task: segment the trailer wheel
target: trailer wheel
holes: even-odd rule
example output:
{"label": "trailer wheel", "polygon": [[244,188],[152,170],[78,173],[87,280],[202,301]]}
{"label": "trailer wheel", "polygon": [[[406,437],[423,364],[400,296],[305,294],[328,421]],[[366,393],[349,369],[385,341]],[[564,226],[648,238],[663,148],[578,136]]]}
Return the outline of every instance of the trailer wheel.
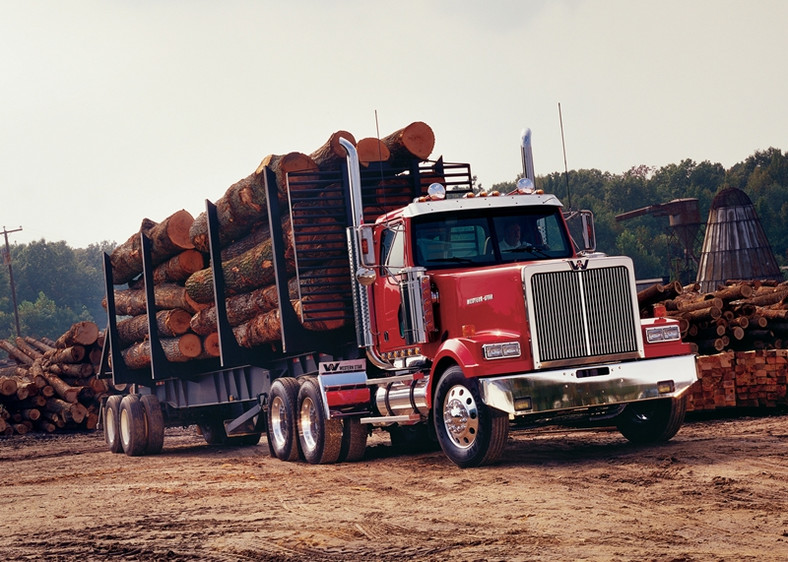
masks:
{"label": "trailer wheel", "polygon": [[124,452],[129,456],[139,456],[144,453],[147,442],[145,415],[142,404],[138,395],[131,394],[125,396],[122,400],[120,406],[119,422],[120,434]]}
{"label": "trailer wheel", "polygon": [[273,455],[281,460],[293,462],[299,458],[297,420],[297,410],[299,383],[297,379],[290,377],[283,377],[275,380],[271,386],[267,416],[267,439]]}
{"label": "trailer wheel", "polygon": [[317,384],[313,379],[305,379],[300,387],[298,395],[298,429],[299,441],[305,460],[312,464],[323,464],[334,463],[339,459],[342,441],[342,424],[340,419],[325,419],[322,396]]}
{"label": "trailer wheel", "polygon": [[113,453],[119,453],[123,452],[123,445],[120,437],[119,422],[119,413],[122,396],[118,395],[113,395],[107,398],[104,408],[103,415],[103,422],[104,436],[109,449]]}
{"label": "trailer wheel", "polygon": [[227,437],[222,421],[217,419],[204,422],[198,424],[201,433],[207,444],[212,445],[220,445],[226,443]]}
{"label": "trailer wheel", "polygon": [[632,403],[628,405],[616,420],[618,429],[628,441],[639,444],[663,442],[670,440],[677,433],[684,421],[686,410],[686,396],[677,399],[669,398]]}
{"label": "trailer wheel", "polygon": [[160,402],[155,395],[142,395],[140,401],[143,407],[145,417],[147,433],[146,438],[145,454],[156,454],[160,453],[163,447],[164,437],[164,420]]}
{"label": "trailer wheel", "polygon": [[368,434],[368,429],[366,424],[361,424],[359,418],[345,418],[342,422],[342,437],[340,453],[338,460],[340,462],[355,462],[361,460],[365,453]]}
{"label": "trailer wheel", "polygon": [[479,466],[493,463],[501,454],[508,438],[509,424],[508,416],[504,413],[488,407],[482,402],[476,380],[465,377],[460,367],[453,366],[446,370],[437,385],[433,414],[437,437],[443,451],[450,460],[462,468]]}

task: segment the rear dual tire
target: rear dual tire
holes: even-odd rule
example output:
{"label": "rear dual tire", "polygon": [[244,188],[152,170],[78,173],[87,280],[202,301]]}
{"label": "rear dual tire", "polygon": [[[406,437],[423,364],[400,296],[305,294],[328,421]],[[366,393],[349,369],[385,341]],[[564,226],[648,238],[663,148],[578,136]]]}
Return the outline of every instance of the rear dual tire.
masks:
{"label": "rear dual tire", "polygon": [[129,456],[139,456],[145,454],[157,454],[162,450],[164,437],[164,421],[161,406],[157,398],[153,395],[140,395],[131,394],[124,397],[117,395],[110,396],[107,400],[104,407],[104,432],[105,440],[111,452],[118,453],[124,452]]}

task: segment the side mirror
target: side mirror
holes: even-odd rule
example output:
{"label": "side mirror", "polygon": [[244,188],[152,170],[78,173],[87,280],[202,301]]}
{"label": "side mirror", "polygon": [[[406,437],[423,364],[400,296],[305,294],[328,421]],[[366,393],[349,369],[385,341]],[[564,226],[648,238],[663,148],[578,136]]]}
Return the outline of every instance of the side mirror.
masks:
{"label": "side mirror", "polygon": [[569,211],[564,214],[571,238],[577,252],[586,253],[594,253],[596,249],[596,244],[593,214],[590,210],[584,210],[580,211]]}
{"label": "side mirror", "polygon": [[593,253],[596,249],[596,243],[595,234],[593,213],[587,210],[580,211],[584,251],[588,253]]}
{"label": "side mirror", "polygon": [[356,231],[357,240],[359,251],[359,262],[365,267],[372,268],[376,266],[376,260],[374,244],[373,227],[371,225],[361,224]]}

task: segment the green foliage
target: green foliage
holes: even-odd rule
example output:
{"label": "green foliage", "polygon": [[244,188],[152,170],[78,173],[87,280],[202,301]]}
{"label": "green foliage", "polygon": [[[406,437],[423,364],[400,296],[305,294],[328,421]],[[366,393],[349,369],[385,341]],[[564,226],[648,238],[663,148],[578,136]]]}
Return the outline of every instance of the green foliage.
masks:
{"label": "green foliage", "polygon": [[[572,170],[568,174],[556,173],[537,178],[537,187],[558,195],[566,206],[575,209],[589,209],[594,212],[598,249],[609,254],[623,254],[633,257],[638,278],[664,277],[688,282],[695,279],[697,264],[685,258],[683,245],[670,228],[668,217],[649,214],[619,222],[614,218],[620,213],[684,198],[697,198],[699,203],[701,222],[704,226],[712,200],[719,191],[728,187],[739,187],[750,197],[769,241],[780,265],[788,263],[788,218],[788,155],[774,148],[758,152],[727,170],[720,164],[707,161],[697,163],[689,159],[657,168],[637,165],[624,174],[615,175],[597,170]],[[702,226],[692,250],[696,257],[700,255],[703,230]]]}
{"label": "green foliage", "polygon": [[[91,245],[86,248],[72,249],[64,241],[48,242],[42,239],[28,244],[16,244],[11,247],[12,264],[21,336],[57,338],[75,322],[83,320],[96,321],[101,328],[106,322],[106,314],[101,306],[101,301],[104,295],[103,268],[103,253],[111,251],[115,244],[107,241]],[[16,336],[16,327],[8,268],[4,266],[0,275],[0,337],[5,338]]]}

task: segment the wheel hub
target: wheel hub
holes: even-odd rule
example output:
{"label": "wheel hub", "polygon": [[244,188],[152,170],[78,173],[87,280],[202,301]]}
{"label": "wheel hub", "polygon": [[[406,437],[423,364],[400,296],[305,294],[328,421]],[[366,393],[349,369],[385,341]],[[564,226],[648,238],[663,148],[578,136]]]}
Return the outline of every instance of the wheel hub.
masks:
{"label": "wheel hub", "polygon": [[459,385],[451,388],[447,394],[444,402],[443,415],[444,424],[448,435],[458,447],[465,448],[472,446],[476,438],[478,430],[478,408],[474,398],[466,387]]}

